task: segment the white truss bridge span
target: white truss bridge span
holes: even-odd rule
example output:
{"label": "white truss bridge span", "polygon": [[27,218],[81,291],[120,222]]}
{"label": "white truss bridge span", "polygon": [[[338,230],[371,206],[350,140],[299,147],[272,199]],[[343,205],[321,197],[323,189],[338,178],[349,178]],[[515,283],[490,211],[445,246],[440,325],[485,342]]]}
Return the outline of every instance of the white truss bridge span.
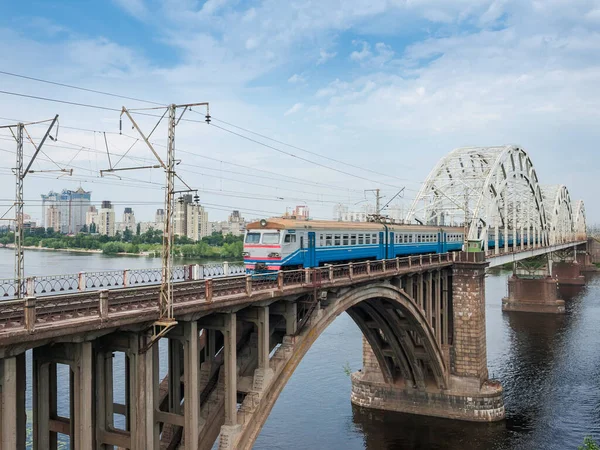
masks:
{"label": "white truss bridge span", "polygon": [[586,236],[585,208],[582,200],[572,201],[567,187],[563,185],[544,185],[540,182],[531,158],[523,148],[513,145],[491,147],[468,147],[455,149],[438,162],[423,184],[406,217],[406,222],[445,226],[464,226],[469,241],[481,241],[483,250],[487,252],[489,243],[495,241],[496,251],[501,240],[493,237],[509,237],[503,239],[506,251],[514,233],[524,238],[539,240],[542,246],[552,246],[568,242],[584,240]]}

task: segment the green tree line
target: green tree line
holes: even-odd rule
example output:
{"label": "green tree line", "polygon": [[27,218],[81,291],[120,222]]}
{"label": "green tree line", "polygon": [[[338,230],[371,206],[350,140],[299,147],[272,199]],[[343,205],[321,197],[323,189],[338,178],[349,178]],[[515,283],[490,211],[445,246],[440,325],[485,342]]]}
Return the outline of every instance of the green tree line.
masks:
{"label": "green tree line", "polygon": [[[51,228],[45,229],[41,227],[24,230],[24,246],[49,248],[54,249],[76,249],[99,250],[106,254],[128,253],[135,254],[146,252],[153,256],[160,256],[162,245],[162,231],[152,228],[141,234],[139,224],[134,233],[127,228],[123,233],[117,232],[115,236],[110,236],[94,234],[94,227],[90,230],[85,225],[80,233],[73,235],[65,235],[57,232]],[[203,237],[201,241],[195,242],[186,237],[175,236],[174,255],[189,258],[218,258],[241,259],[243,248],[243,236],[224,235],[215,231],[209,236]],[[14,242],[14,232],[0,232],[0,245],[5,246]]]}

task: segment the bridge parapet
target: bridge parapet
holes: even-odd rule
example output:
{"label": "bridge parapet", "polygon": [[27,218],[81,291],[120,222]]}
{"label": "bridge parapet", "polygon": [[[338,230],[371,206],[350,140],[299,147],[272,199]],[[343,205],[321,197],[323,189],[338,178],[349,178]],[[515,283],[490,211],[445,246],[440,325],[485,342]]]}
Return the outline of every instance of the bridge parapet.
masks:
{"label": "bridge parapet", "polygon": [[[82,272],[67,274],[36,276],[27,277],[19,288],[17,281],[11,278],[0,279],[0,297],[7,299],[19,298],[19,289],[22,296],[42,296],[55,295],[63,293],[86,292],[135,286],[142,286],[157,285],[161,283],[162,268],[144,268],[142,269],[132,269]],[[175,266],[173,270],[172,279],[177,282],[245,274],[245,268],[243,264],[233,264],[225,263],[200,265],[201,264]]]}

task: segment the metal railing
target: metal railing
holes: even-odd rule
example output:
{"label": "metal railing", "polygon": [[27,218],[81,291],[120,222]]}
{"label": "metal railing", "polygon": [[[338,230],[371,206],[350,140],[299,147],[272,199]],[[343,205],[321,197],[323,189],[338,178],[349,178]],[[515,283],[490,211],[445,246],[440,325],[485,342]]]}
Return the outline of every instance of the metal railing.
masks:
{"label": "metal railing", "polygon": [[[272,297],[274,293],[297,292],[303,289],[325,288],[340,284],[351,284],[356,281],[381,278],[437,267],[450,266],[456,255],[447,253],[361,262],[263,274],[224,276],[192,280],[186,276],[205,272],[194,266],[184,266],[180,276],[189,281],[176,284],[174,291],[175,312],[178,308],[191,304],[250,299],[254,296],[264,299],[264,293]],[[92,320],[109,321],[112,316],[130,312],[158,312],[159,285],[149,281],[147,286],[122,286],[131,279],[131,274],[118,274],[114,271],[107,273],[106,278],[102,278],[103,289],[78,292],[76,288],[70,287],[74,292],[68,295],[29,296],[23,299],[0,302],[0,335],[5,331],[25,330],[32,334],[39,328],[51,326],[64,327],[74,320],[80,325],[81,321]],[[58,285],[67,290],[73,283],[65,281]],[[78,279],[78,285],[88,289],[88,284]],[[121,286],[121,289],[107,289]],[[147,316],[140,320],[148,320]]]}
{"label": "metal railing", "polygon": [[[36,276],[27,278],[21,288],[21,292],[30,297],[34,296],[38,297],[66,293],[85,292],[136,286],[158,285],[161,281],[162,273],[160,268],[149,268],[147,269],[133,269],[102,271],[83,272],[68,274]],[[172,278],[174,282],[187,281],[244,274],[245,270],[244,264],[232,264],[225,262],[220,264],[198,265],[200,264],[175,266],[173,270]],[[15,279],[0,279],[0,300],[17,299],[17,283]]]}

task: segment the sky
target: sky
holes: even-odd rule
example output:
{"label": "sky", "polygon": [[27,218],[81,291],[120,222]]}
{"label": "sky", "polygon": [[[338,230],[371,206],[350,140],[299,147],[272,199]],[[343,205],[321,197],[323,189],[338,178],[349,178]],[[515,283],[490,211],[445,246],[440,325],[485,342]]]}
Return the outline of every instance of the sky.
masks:
{"label": "sky", "polygon": [[[160,169],[141,169],[100,177],[100,169],[155,165],[152,153],[125,117],[120,123],[120,108],[146,108],[173,103],[210,102],[211,125],[204,124],[205,107],[194,107],[184,115],[176,129],[177,174],[198,192],[211,220],[224,220],[232,209],[240,209],[246,218],[274,216],[303,203],[309,206],[313,217],[331,219],[336,203],[357,209],[374,200],[371,189],[381,188],[385,203],[402,188],[406,188],[394,203],[406,210],[435,163],[455,147],[515,144],[523,147],[532,158],[540,184],[566,184],[573,200],[584,199],[589,224],[600,222],[600,198],[597,194],[600,126],[600,0],[306,0],[276,1],[195,0],[19,1],[0,0],[0,40],[3,44],[0,79],[0,126],[20,121],[38,121],[60,115],[57,141],[48,141],[25,181],[25,211],[35,218],[41,218],[40,193],[81,187],[92,192],[93,203],[112,200],[119,218],[124,207],[131,206],[139,220],[150,220],[156,208],[162,207],[164,174]],[[7,129],[0,129],[0,210],[13,202],[15,144]],[[149,134],[165,110],[157,109],[133,116],[142,130]],[[150,138],[162,158],[166,157],[167,123],[162,119]],[[129,97],[121,98],[36,81],[8,73]],[[11,92],[106,108],[100,109],[15,96]],[[27,126],[31,139],[39,143],[47,123]],[[73,176],[39,171],[73,167]],[[28,142],[24,153],[31,156],[33,148]]]}

